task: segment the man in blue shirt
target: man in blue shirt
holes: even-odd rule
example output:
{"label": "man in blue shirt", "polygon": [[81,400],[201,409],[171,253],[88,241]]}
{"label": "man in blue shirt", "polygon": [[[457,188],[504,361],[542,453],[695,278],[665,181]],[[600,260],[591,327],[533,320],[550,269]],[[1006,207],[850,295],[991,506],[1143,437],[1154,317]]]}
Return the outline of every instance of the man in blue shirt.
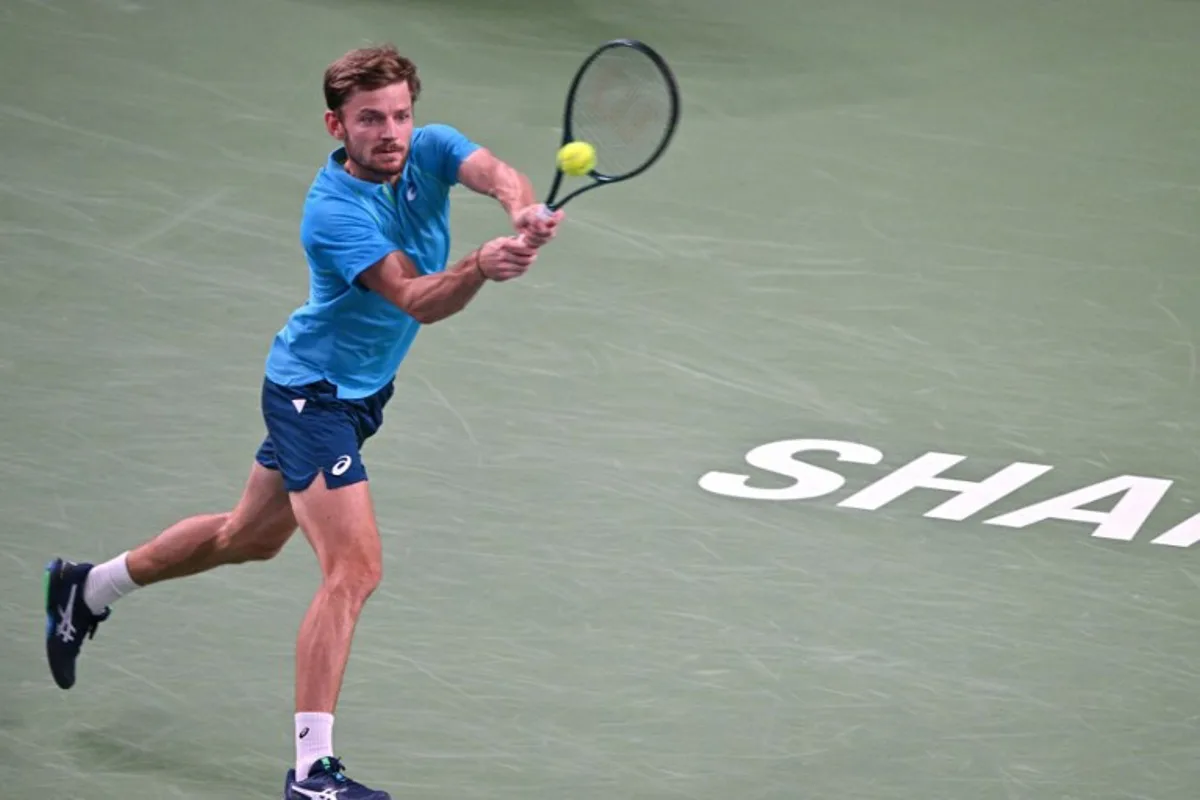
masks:
{"label": "man in blue shirt", "polygon": [[[111,603],[138,588],[225,565],[272,558],[300,528],[318,557],[323,579],[299,631],[296,654],[295,765],[285,779],[284,799],[388,800],[389,795],[347,778],[332,748],[333,716],[359,613],[381,578],[381,545],[360,449],[380,427],[396,373],[421,327],[460,312],[487,282],[521,277],[555,234],[562,212],[547,216],[536,201],[528,178],[445,124],[413,128],[413,106],[421,91],[416,67],[390,46],[353,50],[329,66],[324,79],[327,131],[342,143],[315,177],[306,199],[300,234],[310,273],[310,294],[275,337],[266,360],[261,403],[267,434],[258,451],[241,499],[232,512],[185,518],[141,546],[98,565],[54,559],[46,569],[47,657],[56,684],[71,688],[82,643],[109,616]],[[516,234],[493,239],[450,266],[449,191],[457,182],[496,199],[509,215]]]}

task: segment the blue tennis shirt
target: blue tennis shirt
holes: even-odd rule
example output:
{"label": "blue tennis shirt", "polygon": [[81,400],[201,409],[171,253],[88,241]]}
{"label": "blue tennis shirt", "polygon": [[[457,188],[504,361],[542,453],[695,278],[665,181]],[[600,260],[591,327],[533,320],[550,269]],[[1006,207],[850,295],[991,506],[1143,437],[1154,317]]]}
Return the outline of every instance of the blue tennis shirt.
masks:
{"label": "blue tennis shirt", "polygon": [[357,276],[395,250],[404,251],[422,275],[445,270],[450,248],[449,191],[457,182],[458,166],[479,146],[448,125],[429,125],[414,129],[403,175],[395,186],[359,180],[344,170],[345,149],[333,150],[326,165],[318,171],[305,200],[300,235],[310,274],[310,291],[307,301],[294,311],[274,339],[266,361],[266,377],[277,384],[296,386],[325,380],[337,386],[339,398],[364,398],[386,386],[395,376],[421,325],[386,299],[356,283]]}

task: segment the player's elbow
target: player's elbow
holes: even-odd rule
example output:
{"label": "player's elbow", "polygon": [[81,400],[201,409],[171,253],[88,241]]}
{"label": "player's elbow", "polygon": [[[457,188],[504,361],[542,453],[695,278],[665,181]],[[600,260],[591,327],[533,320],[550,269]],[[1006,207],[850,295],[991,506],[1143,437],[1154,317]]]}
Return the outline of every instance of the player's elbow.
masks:
{"label": "player's elbow", "polygon": [[382,296],[417,322],[423,325],[433,324],[450,316],[461,308],[452,292],[448,292],[444,274],[416,279],[405,276],[381,283],[378,290]]}
{"label": "player's elbow", "polygon": [[400,308],[419,324],[426,325],[430,324],[434,321],[431,316],[427,311],[417,308],[406,308],[402,306]]}
{"label": "player's elbow", "polygon": [[420,303],[406,303],[396,302],[396,305],[421,325],[429,325],[446,318],[447,314],[443,313],[439,313],[439,310],[431,305]]}
{"label": "player's elbow", "polygon": [[411,291],[411,283],[406,281],[387,286],[382,294],[389,302],[407,314],[420,324],[429,324],[436,320],[430,305],[419,293]]}
{"label": "player's elbow", "polygon": [[439,312],[427,309],[421,309],[414,312],[412,311],[408,312],[417,322],[423,325],[430,325],[443,320],[452,314],[444,311]]}

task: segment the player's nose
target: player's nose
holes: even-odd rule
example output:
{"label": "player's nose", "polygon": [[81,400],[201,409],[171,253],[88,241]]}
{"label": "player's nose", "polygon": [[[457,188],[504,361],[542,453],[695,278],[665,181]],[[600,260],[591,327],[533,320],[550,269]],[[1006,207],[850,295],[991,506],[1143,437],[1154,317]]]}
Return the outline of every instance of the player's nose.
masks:
{"label": "player's nose", "polygon": [[391,119],[387,124],[387,125],[383,133],[383,138],[388,141],[393,141],[400,138],[403,132],[404,126]]}

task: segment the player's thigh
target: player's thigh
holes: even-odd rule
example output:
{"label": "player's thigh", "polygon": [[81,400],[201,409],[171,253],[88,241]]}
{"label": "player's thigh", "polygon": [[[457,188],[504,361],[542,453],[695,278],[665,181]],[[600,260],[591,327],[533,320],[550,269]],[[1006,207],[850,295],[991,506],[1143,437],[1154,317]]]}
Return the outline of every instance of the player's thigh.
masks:
{"label": "player's thigh", "polygon": [[255,547],[265,552],[278,552],[297,529],[297,523],[281,473],[255,462],[252,466],[241,496],[224,527],[226,537],[239,546]]}
{"label": "player's thigh", "polygon": [[297,522],[316,553],[323,574],[327,580],[354,583],[371,590],[380,581],[382,569],[382,549],[369,484],[365,479],[335,488],[328,486],[323,474],[318,474],[306,489],[292,494],[291,501]]}

